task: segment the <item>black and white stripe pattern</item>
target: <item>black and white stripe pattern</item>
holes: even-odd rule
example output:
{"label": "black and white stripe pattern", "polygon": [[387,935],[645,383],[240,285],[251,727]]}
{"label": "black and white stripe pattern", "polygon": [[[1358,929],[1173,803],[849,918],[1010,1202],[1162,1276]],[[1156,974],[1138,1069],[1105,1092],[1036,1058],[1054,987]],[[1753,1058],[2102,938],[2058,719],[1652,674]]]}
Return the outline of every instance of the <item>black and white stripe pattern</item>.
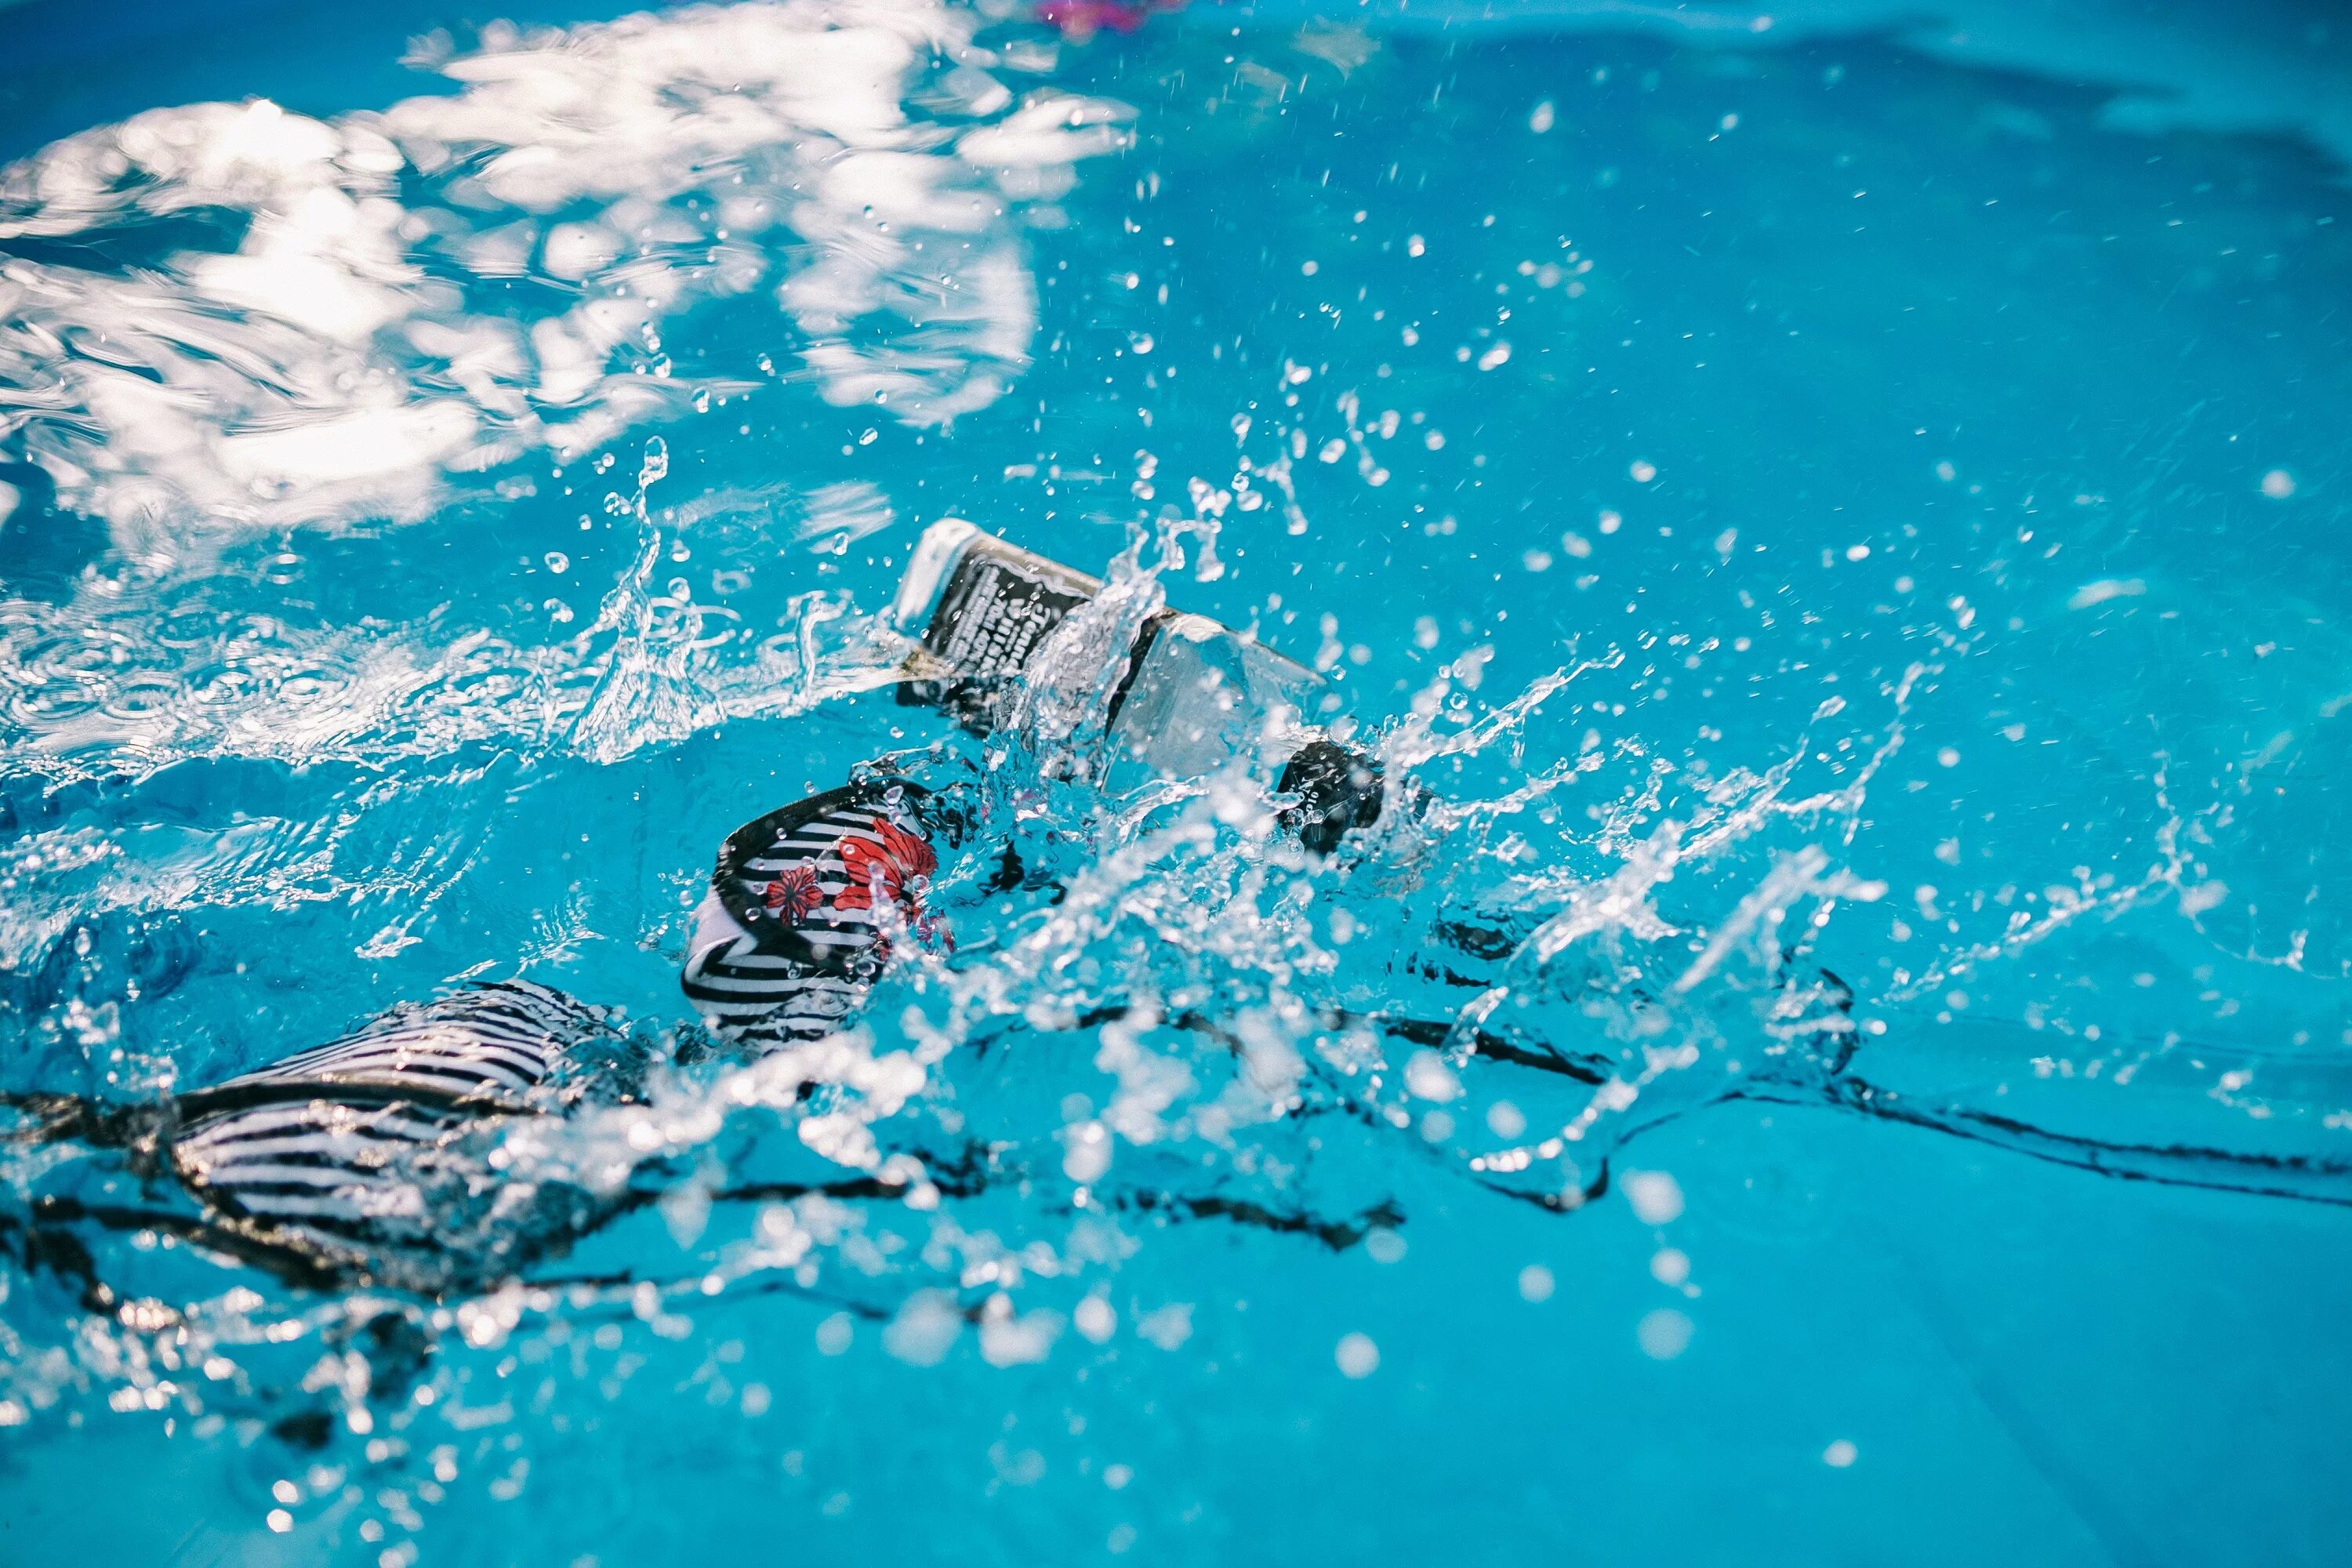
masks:
{"label": "black and white stripe pattern", "polygon": [[173,1142],[173,1156],[180,1173],[207,1202],[248,1218],[318,1225],[339,1231],[356,1232],[387,1222],[422,1223],[426,1215],[424,1192],[414,1168],[417,1155],[440,1147],[480,1119],[466,1111],[407,1102],[362,1107],[323,1100],[232,1112],[209,1121]]}
{"label": "black and white stripe pattern", "polygon": [[492,1168],[484,1157],[504,1120],[557,1108],[547,1089],[558,1083],[568,1055],[587,1040],[614,1038],[600,1012],[543,986],[512,981],[394,1008],[349,1037],[184,1098],[190,1119],[169,1142],[173,1168],[194,1193],[217,1214],[260,1227],[269,1239],[390,1281],[445,1279],[487,1262],[483,1256],[524,1239],[486,1232],[483,1222],[543,1209],[546,1194]]}
{"label": "black and white stripe pattern", "polygon": [[858,885],[856,862],[870,868],[876,857],[902,858],[910,841],[935,863],[929,827],[915,811],[926,794],[912,784],[856,785],[803,800],[751,823],[728,838],[698,918],[681,984],[687,995],[712,1028],[730,1038],[768,1047],[807,1042],[834,1032],[864,998],[887,953],[886,926],[904,911],[880,912],[892,902],[888,887]]}
{"label": "black and white stripe pattern", "polygon": [[569,1042],[604,1027],[603,1013],[559,992],[529,982],[512,981],[477,988],[423,1004],[400,1004],[349,1036],[229,1080],[223,1089],[288,1079],[369,1084],[428,1090],[455,1097],[521,1096],[551,1079]]}
{"label": "black and white stripe pattern", "polygon": [[697,928],[681,984],[686,994],[710,1027],[730,1039],[769,1046],[804,1043],[832,1033],[866,995],[868,983],[826,973],[789,956],[762,951],[758,938],[732,917],[715,892],[707,896],[698,912]]}

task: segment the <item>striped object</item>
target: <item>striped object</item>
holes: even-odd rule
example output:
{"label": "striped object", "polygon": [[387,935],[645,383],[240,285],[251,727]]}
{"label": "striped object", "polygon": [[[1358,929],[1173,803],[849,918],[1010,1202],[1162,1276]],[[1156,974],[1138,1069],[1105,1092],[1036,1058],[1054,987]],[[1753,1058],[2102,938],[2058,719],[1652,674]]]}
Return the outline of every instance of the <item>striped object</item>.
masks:
{"label": "striped object", "polygon": [[888,957],[890,931],[906,926],[927,937],[936,929],[922,900],[938,862],[930,824],[919,814],[931,796],[918,785],[895,782],[855,784],[805,799],[749,823],[728,838],[698,917],[682,982],[687,995],[711,1027],[730,1038],[769,1047],[812,1041],[834,1031],[860,1003]]}
{"label": "striped object", "polygon": [[593,1206],[585,1193],[526,1181],[495,1169],[486,1157],[508,1120],[562,1109],[566,1069],[584,1046],[619,1043],[601,1011],[535,984],[511,981],[394,1008],[346,1037],[182,1099],[185,1121],[169,1143],[174,1171],[205,1205],[254,1237],[386,1282],[434,1289],[478,1274],[500,1272],[550,1233],[576,1226]]}
{"label": "striped object", "polygon": [[521,1096],[551,1079],[563,1058],[567,1041],[604,1028],[604,1013],[557,991],[528,982],[511,981],[468,989],[428,1003],[398,1005],[351,1035],[231,1080],[224,1088],[292,1079],[420,1089],[452,1096]]}

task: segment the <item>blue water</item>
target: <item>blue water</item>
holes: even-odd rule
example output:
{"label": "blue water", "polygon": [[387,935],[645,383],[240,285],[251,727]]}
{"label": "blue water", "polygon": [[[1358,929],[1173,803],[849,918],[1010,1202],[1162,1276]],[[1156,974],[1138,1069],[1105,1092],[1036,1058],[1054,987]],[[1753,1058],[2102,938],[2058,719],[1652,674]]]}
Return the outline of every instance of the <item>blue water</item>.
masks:
{"label": "blue water", "polygon": [[[466,980],[523,975],[625,1011],[656,1052],[693,1040],[676,976],[694,904],[726,832],[894,747],[983,753],[875,686],[890,656],[879,613],[920,527],[952,514],[1091,571],[1132,547],[1166,595],[1328,670],[1339,724],[1431,797],[1319,870],[1253,837],[1233,798],[1114,799],[1003,763],[995,825],[1070,889],[1059,904],[964,901],[952,960],[908,958],[824,1061],[677,1066],[646,1110],[514,1151],[517,1172],[605,1160],[668,1194],[484,1300],[307,1289],[143,1227],[58,1220],[54,1200],[194,1213],[167,1179],[50,1145],[0,1154],[0,1562],[624,1563],[714,1554],[815,1562],[2336,1563],[2348,1530],[2352,1152],[2346,504],[2347,202],[2325,134],[2116,112],[2131,73],[1957,52],[1861,15],[1759,30],[1604,15],[1186,10],[1081,43],[1022,19],[899,4],[546,13],[481,33],[396,7],[335,27],[267,7],[1,10],[0,557],[0,1087],[134,1101],[226,1079]],[[2343,60],[2326,16],[2149,14],[2223,99],[2254,39],[2307,80]],[[1320,1023],[1329,1007],[1478,1024],[1523,1047],[1605,1058],[1610,1087]],[[1852,984],[1857,1047],[1773,1026],[1778,987],[1823,966]],[[923,1162],[905,1197],[740,1200],[757,1184],[854,1179],[897,1153]],[[1215,1029],[1073,1022],[1137,1003]],[[93,1312],[70,1247],[118,1302]]]}

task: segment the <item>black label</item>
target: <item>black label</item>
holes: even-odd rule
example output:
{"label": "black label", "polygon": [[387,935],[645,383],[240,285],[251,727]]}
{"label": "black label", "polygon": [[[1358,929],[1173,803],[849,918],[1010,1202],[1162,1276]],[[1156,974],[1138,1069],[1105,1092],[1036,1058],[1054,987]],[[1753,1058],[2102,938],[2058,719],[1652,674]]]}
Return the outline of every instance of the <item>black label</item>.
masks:
{"label": "black label", "polygon": [[1100,584],[1038,557],[976,542],[958,563],[922,639],[925,651],[953,672],[945,679],[902,683],[898,690],[903,703],[942,708],[969,728],[986,729],[991,697],[1021,674],[1040,645],[1070,612],[1091,599]]}

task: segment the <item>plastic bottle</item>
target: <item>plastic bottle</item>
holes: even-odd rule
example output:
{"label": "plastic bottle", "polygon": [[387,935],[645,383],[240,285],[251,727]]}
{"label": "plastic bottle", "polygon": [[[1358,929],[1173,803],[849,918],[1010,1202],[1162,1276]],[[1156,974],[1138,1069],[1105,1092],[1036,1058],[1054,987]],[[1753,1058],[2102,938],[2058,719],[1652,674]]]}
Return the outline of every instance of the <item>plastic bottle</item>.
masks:
{"label": "plastic bottle", "polygon": [[1129,641],[1116,616],[1072,619],[1104,592],[1102,581],[986,534],[966,521],[948,518],[928,528],[911,557],[893,609],[898,629],[916,643],[900,691],[902,702],[942,708],[968,727],[985,733],[1064,700],[1109,695],[1101,723],[1118,754],[1165,776],[1197,778],[1242,755],[1276,770],[1318,738],[1304,722],[1303,707],[1324,684],[1315,673],[1254,639],[1204,616],[1164,609],[1147,616]]}

